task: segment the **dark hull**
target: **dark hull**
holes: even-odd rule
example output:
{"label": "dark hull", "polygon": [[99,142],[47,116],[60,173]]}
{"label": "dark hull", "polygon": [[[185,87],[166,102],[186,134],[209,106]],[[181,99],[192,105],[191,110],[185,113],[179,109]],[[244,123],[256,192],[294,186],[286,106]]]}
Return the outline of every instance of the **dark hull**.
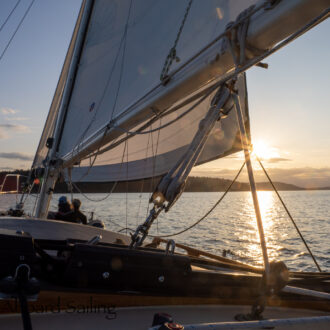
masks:
{"label": "dark hull", "polygon": [[[18,266],[23,263],[29,265],[31,272],[30,276],[38,279],[40,286],[40,293],[37,302],[29,302],[31,311],[44,311],[50,309],[71,309],[86,306],[107,306],[124,307],[128,306],[218,304],[252,305],[258,300],[262,286],[262,270],[221,257],[216,260],[177,254],[166,254],[164,250],[151,248],[129,249],[127,245],[100,243],[93,245],[85,241],[73,240],[57,240],[35,239],[26,234],[0,234],[0,264],[1,292],[7,292],[8,296],[12,295],[10,285],[6,281],[6,276],[13,276]],[[267,298],[267,305],[325,310],[330,311],[329,302],[322,299],[278,292]],[[326,292],[330,292],[329,273],[290,273],[290,285]],[[17,312],[17,303],[8,300],[0,302],[0,312],[5,313]]]}

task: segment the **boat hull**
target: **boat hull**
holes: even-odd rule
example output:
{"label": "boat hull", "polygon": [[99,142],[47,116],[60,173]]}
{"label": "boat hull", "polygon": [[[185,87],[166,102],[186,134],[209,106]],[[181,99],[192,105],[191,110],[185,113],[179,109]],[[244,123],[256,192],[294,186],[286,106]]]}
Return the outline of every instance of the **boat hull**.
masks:
{"label": "boat hull", "polygon": [[[168,254],[165,250],[146,247],[135,249],[128,249],[129,237],[98,228],[56,221],[51,221],[15,218],[3,218],[0,222],[0,241],[1,259],[0,276],[3,280],[8,276],[14,276],[18,266],[24,263],[31,267],[31,275],[40,281],[40,293],[37,301],[29,302],[30,310],[37,312],[77,310],[95,306],[104,306],[110,308],[158,305],[200,305],[209,304],[254,305],[260,295],[260,289],[263,282],[262,271],[251,266],[232,261],[221,257],[211,260],[212,254],[205,253],[209,258],[200,257],[204,252],[188,249],[190,255],[176,254]],[[293,294],[279,292],[268,298],[267,305],[314,309],[330,311],[330,304],[326,300]],[[329,281],[330,273],[315,274],[293,273],[290,284],[311,289],[316,288],[324,292],[330,292]],[[15,300],[0,301],[0,313],[17,313],[19,307]],[[89,241],[96,236],[102,236],[102,240],[95,245]],[[7,290],[6,281],[1,284]]]}

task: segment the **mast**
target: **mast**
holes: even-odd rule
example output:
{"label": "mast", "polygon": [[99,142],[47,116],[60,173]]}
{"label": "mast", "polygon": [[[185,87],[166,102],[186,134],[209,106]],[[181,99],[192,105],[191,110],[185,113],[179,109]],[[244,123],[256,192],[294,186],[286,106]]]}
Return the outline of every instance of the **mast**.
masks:
{"label": "mast", "polygon": [[83,0],[77,22],[79,26],[76,39],[71,41],[75,43],[67,80],[65,85],[56,123],[53,140],[48,153],[44,178],[36,210],[35,217],[40,218],[45,218],[47,214],[54,187],[59,174],[59,163],[56,156],[61,132],[64,122],[66,110],[69,102],[79,61],[85,38],[94,0]]}
{"label": "mast", "polygon": [[250,157],[249,144],[249,140],[246,131],[244,121],[239,99],[236,93],[232,91],[232,95],[236,111],[238,125],[240,130],[241,142],[242,147],[244,151],[245,160],[247,168],[249,180],[253,201],[256,217],[257,222],[261,248],[263,256],[265,273],[266,277],[266,282],[269,272],[269,262],[263,226],[261,214],[258,199],[256,185],[254,177],[252,165]]}

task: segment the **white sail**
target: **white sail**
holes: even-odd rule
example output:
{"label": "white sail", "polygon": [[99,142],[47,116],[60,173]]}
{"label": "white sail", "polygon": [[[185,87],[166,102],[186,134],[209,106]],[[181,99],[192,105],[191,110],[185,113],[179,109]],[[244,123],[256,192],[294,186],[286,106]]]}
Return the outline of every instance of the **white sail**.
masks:
{"label": "white sail", "polygon": [[[150,126],[141,132],[150,132],[147,134],[138,134],[117,146],[111,148],[116,142],[112,142],[104,148],[107,151],[98,155],[95,160],[93,156],[82,161],[79,166],[75,167],[72,173],[72,181],[120,181],[133,180],[157,176],[167,173],[184,153],[186,151],[198,129],[200,122],[204,117],[210,107],[210,103],[215,93],[214,91],[198,106],[181,119],[177,119],[191,107],[191,103],[196,103],[198,99],[190,103],[165,117],[158,119]],[[196,165],[218,158],[222,157],[241,150],[241,144],[235,111],[231,111],[228,116],[217,123],[208,139],[201,155],[198,160]],[[246,126],[249,127],[248,114],[247,93],[245,76],[242,76],[238,82],[240,99],[242,107],[245,111],[246,122]],[[158,130],[158,127],[166,126],[165,128]],[[165,124],[174,121],[170,126]],[[150,133],[152,129],[156,131]]]}
{"label": "white sail", "polygon": [[53,98],[47,118],[39,143],[32,166],[34,168],[41,166],[48,153],[47,139],[52,137],[54,132],[60,104],[62,100],[62,98],[68,75],[70,64],[72,60],[73,53],[82,17],[84,6],[82,6],[80,11],[78,17],[67,53],[59,79]]}
{"label": "white sail", "polygon": [[[169,131],[162,131],[162,139],[157,137],[157,153],[153,142],[152,156],[149,147],[140,148],[148,142],[147,137],[136,136],[125,144],[112,151],[110,145],[125,137],[127,131],[131,132],[150,120],[213,83],[227,78],[230,72],[233,78],[240,71],[244,71],[267,56],[306,29],[302,29],[328,7],[328,0],[307,0],[278,1],[246,0],[225,1],[217,0],[202,1],[122,0],[85,0],[82,29],[78,30],[76,53],[72,58],[67,79],[57,117],[55,132],[55,146],[51,149],[46,166],[46,184],[43,184],[36,214],[44,214],[47,207],[43,207],[46,192],[51,190],[61,168],[69,168],[75,165],[87,166],[90,160],[102,173],[94,176],[94,180],[110,180],[107,166],[112,166],[114,175],[121,180],[153,176],[166,172],[167,164],[171,164],[174,154],[181,155],[188,142],[184,133],[173,138]],[[210,100],[206,101],[184,118],[193,133]],[[231,152],[227,145],[212,154],[204,155],[210,148],[206,147],[198,162],[203,162]],[[126,173],[124,178],[118,171],[125,159],[123,148],[128,146],[134,155],[126,157]],[[238,16],[240,24],[231,30],[237,37],[229,37],[225,32],[228,23],[237,22]],[[175,60],[166,68],[170,53]],[[94,155],[100,151],[104,152],[95,161]],[[185,108],[180,108],[172,115],[179,115]],[[57,172],[49,177],[50,166]],[[239,27],[243,32],[238,41]],[[140,145],[139,150],[135,145],[135,140]],[[170,79],[159,79],[168,75]],[[92,170],[86,173],[92,177]],[[293,13],[298,19],[292,20]],[[146,160],[142,162],[144,151]],[[155,167],[155,154],[158,159]]]}
{"label": "white sail", "polygon": [[[160,77],[166,58],[174,43],[186,12],[189,1],[156,1],[152,0],[140,1],[107,1],[99,0],[94,3],[89,25],[69,106],[66,115],[65,123],[59,147],[59,157],[64,158],[70,157],[72,150],[80,148],[108,124],[133,118],[133,123],[130,128],[155,115],[152,111],[141,117],[138,101],[148,95],[157,87],[162,86],[159,93],[164,94],[170,87],[161,85]],[[211,0],[213,1],[193,1],[189,11],[176,48],[177,56],[181,59],[172,63],[171,72],[184,63],[223,32],[228,22],[235,19],[243,9],[256,2],[243,0],[233,1]],[[169,152],[183,145],[173,146]],[[199,88],[207,82],[201,81]],[[176,99],[178,101],[186,95],[182,95]]]}

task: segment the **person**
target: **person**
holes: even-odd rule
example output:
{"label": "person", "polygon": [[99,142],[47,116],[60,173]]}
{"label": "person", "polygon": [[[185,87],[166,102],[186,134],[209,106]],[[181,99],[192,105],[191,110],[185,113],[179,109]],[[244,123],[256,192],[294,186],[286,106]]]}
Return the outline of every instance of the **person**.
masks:
{"label": "person", "polygon": [[68,201],[66,196],[62,196],[59,198],[58,205],[58,213],[63,214],[65,214],[72,211],[72,208],[70,202]]}
{"label": "person", "polygon": [[76,222],[75,220],[75,216],[71,205],[66,196],[62,196],[59,198],[58,205],[58,212],[55,213],[55,217],[53,217],[57,220],[59,220],[71,222]]}
{"label": "person", "polygon": [[58,209],[56,212],[52,211],[49,211],[47,217],[47,219],[58,220],[63,220],[63,219],[67,213],[72,212],[70,203],[68,201],[66,197],[67,196],[61,196],[58,201]]}
{"label": "person", "polygon": [[81,223],[86,225],[87,223],[87,217],[80,211],[81,201],[78,199],[74,199],[72,202],[73,207],[73,211],[74,217],[76,222]]}

